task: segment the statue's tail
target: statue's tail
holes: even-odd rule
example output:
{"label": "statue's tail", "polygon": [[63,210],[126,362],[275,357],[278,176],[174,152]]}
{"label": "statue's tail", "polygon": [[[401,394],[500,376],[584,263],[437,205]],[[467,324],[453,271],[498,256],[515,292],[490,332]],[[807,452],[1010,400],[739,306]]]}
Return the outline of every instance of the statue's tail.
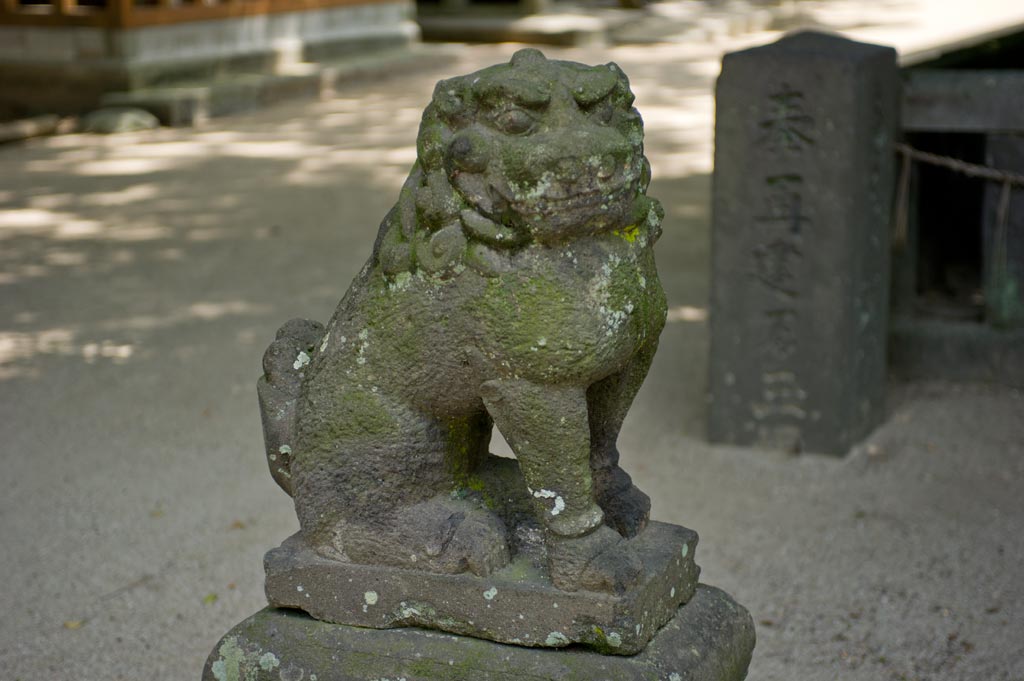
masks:
{"label": "statue's tail", "polygon": [[292,495],[292,484],[290,467],[294,442],[296,406],[307,366],[317,351],[325,332],[324,326],[316,322],[303,319],[292,319],[278,330],[275,341],[268,347],[263,357],[264,374],[258,381],[257,387],[267,456],[272,477],[287,494]]}

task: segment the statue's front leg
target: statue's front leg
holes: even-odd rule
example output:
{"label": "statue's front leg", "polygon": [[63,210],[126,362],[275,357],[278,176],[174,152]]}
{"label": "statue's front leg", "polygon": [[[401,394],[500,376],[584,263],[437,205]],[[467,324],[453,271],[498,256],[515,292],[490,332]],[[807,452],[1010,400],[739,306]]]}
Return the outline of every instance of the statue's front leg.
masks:
{"label": "statue's front leg", "polygon": [[489,412],[515,453],[547,536],[550,574],[554,585],[566,590],[582,589],[620,592],[637,582],[642,565],[617,532],[603,525],[603,513],[594,499],[591,476],[590,430],[586,390],[579,386],[543,385],[520,379],[487,381],[482,387],[481,395]]}
{"label": "statue's front leg", "polygon": [[590,436],[592,480],[595,499],[605,513],[605,522],[625,537],[632,537],[640,533],[647,524],[651,507],[650,498],[633,484],[631,478],[619,465],[618,436],[627,413],[650,367],[657,345],[656,339],[647,343],[622,370],[591,386],[586,393],[590,417]]}

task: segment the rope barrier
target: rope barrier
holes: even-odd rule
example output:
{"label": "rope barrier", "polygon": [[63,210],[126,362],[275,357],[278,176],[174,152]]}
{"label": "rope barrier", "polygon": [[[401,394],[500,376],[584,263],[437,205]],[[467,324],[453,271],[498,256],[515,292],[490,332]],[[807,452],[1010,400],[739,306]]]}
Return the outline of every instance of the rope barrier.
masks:
{"label": "rope barrier", "polygon": [[1014,187],[1024,187],[1024,175],[966,162],[956,158],[921,151],[903,143],[896,143],[893,148],[902,156],[901,168],[897,188],[896,210],[893,231],[893,245],[898,251],[905,248],[908,236],[911,171],[911,162],[915,161],[946,168],[968,176],[1002,184],[996,217],[996,227],[993,242],[993,263],[996,268],[996,276],[1006,273],[1008,253],[1007,247],[1009,218],[1010,198]]}
{"label": "rope barrier", "polygon": [[944,167],[969,176],[1004,183],[1009,183],[1015,186],[1024,186],[1024,175],[1000,170],[986,166],[969,163],[955,158],[921,151],[903,143],[894,144],[895,150],[906,158]]}
{"label": "rope barrier", "polygon": [[[967,176],[1001,184],[995,217],[995,224],[990,257],[990,277],[987,288],[992,291],[1001,292],[1006,290],[1009,283],[1009,252],[1008,245],[1011,197],[1014,187],[1024,187],[1024,175],[963,161],[959,159],[921,151],[906,144],[898,143],[894,145],[896,152],[901,155],[902,161],[897,190],[897,203],[895,209],[893,232],[893,248],[901,252],[906,246],[908,237],[909,209],[911,182],[911,166],[914,161],[946,168]],[[986,292],[987,307],[991,310],[1000,307],[997,301],[989,300]]]}

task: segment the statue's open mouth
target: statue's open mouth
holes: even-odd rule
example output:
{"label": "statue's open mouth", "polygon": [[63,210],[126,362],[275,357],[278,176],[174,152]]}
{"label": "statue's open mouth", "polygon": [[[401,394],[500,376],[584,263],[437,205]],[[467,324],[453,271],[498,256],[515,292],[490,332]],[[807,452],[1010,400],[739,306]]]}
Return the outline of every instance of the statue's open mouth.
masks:
{"label": "statue's open mouth", "polygon": [[629,204],[631,196],[637,192],[637,182],[621,171],[608,181],[591,183],[585,188],[578,187],[579,183],[552,182],[533,192],[514,192],[508,186],[492,185],[494,192],[513,212],[529,221],[534,216],[545,218],[566,214],[613,212]]}

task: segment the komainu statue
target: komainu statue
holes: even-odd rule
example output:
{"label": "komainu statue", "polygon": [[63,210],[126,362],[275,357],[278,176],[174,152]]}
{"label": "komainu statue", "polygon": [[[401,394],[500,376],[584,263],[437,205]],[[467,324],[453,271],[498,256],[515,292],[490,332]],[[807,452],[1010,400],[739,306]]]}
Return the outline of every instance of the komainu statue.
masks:
{"label": "komainu statue", "polygon": [[[273,605],[302,608],[321,620],[381,628],[416,625],[525,645],[557,647],[579,642],[612,654],[637,652],[695,591],[698,571],[691,558],[697,535],[677,526],[648,522],[651,502],[620,467],[615,439],[652,361],[666,317],[666,302],[652,254],[663,214],[659,203],[646,195],[651,169],[644,155],[642,122],[626,77],[616,65],[591,66],[547,59],[537,50],[523,49],[507,63],[439,83],[419,126],[417,161],[378,233],[372,254],[326,325],[295,319],[282,326],[265,355],[259,394],[271,473],[294,501],[302,530],[267,556],[267,592]],[[495,424],[517,455],[515,460],[491,455],[487,447]]]}

